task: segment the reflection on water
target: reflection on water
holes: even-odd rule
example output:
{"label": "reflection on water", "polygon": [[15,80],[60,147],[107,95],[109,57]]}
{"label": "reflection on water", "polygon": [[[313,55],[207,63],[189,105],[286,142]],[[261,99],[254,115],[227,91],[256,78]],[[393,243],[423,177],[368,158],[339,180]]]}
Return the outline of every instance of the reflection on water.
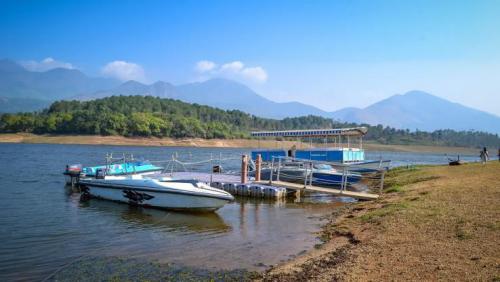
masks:
{"label": "reflection on water", "polygon": [[329,211],[342,202],[323,204],[319,204],[309,197],[305,197],[306,201],[297,202],[292,199],[276,201],[269,199],[237,198],[235,202],[228,204],[215,213],[184,213],[147,208],[133,207],[126,204],[96,199],[80,203],[78,194],[68,194],[69,199],[79,210],[94,214],[93,218],[108,225],[107,233],[114,226],[127,229],[125,233],[114,236],[98,254],[109,256],[122,256],[153,259],[163,263],[172,262],[187,266],[220,269],[233,269],[244,268],[252,270],[263,269],[266,265],[278,263],[318,243],[312,232],[319,230],[320,224],[319,216]]}
{"label": "reflection on water", "polygon": [[80,208],[91,209],[96,212],[105,216],[114,217],[128,226],[132,228],[149,228],[156,229],[160,231],[194,233],[217,233],[230,231],[231,227],[225,223],[222,217],[216,213],[186,213],[133,206],[125,204],[96,199],[79,203]]}

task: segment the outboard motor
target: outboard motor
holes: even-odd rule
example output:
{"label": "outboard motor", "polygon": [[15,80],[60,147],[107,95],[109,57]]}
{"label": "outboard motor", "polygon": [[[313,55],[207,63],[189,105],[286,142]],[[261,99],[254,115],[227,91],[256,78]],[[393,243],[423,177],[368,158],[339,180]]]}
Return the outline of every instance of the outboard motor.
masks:
{"label": "outboard motor", "polygon": [[65,180],[67,185],[75,186],[75,185],[79,180],[79,178],[82,172],[82,165],[80,164],[75,164],[73,165],[67,165],[63,174],[65,175]]}
{"label": "outboard motor", "polygon": [[79,176],[82,171],[82,165],[80,164],[74,164],[70,165],[66,165],[65,174],[70,175]]}

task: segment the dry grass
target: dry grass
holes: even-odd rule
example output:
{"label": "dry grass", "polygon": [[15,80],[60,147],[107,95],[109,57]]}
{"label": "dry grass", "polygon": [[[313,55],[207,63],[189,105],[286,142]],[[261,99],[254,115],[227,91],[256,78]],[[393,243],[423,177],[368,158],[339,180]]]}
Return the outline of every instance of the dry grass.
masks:
{"label": "dry grass", "polygon": [[[331,222],[325,227],[323,237],[328,241],[318,250],[312,250],[307,259],[294,263],[293,261],[272,270],[265,276],[265,280],[279,280],[283,281],[298,280],[330,281],[334,280],[349,281],[394,281],[437,280],[460,281],[466,280],[483,281],[498,281],[500,277],[500,162],[491,162],[486,165],[472,164],[455,167],[442,166],[430,167],[419,167],[413,170],[400,170],[389,173],[387,177],[387,193],[380,201],[362,203],[351,207],[340,216],[332,216]],[[335,258],[336,254],[343,256],[341,261]],[[335,245],[334,241],[346,243]],[[338,238],[351,238],[346,241]]]}

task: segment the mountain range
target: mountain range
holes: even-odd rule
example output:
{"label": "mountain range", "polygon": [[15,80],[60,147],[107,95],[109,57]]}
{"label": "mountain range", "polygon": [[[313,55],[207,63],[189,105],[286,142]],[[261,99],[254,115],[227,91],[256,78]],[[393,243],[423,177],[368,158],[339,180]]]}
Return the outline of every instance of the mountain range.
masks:
{"label": "mountain range", "polygon": [[446,100],[422,91],[411,91],[401,95],[394,95],[362,109],[356,108],[347,108],[334,112],[332,117],[339,120],[343,120],[358,123],[381,124],[397,128],[406,128],[416,130],[432,131],[438,129],[473,130],[500,133],[500,117]]}
{"label": "mountain range", "polygon": [[116,95],[148,95],[175,99],[230,110],[236,109],[262,117],[280,118],[309,115],[314,115],[332,118],[343,121],[376,125],[380,124],[397,128],[404,128],[431,131],[439,129],[472,130],[500,133],[500,117],[456,103],[441,98],[422,91],[411,91],[401,95],[397,94],[364,108],[346,108],[332,112],[327,112],[313,106],[297,102],[280,103],[267,99],[241,83],[225,79],[216,79],[179,85],[173,85],[167,82],[159,81],[148,85],[133,80],[122,83],[112,79],[90,77],[78,70],[58,68],[43,72],[31,72],[11,60],[0,60],[0,112],[32,111],[44,108],[52,101],[63,99],[91,100]]}
{"label": "mountain range", "polygon": [[6,59],[0,60],[0,96],[5,97],[26,98],[51,101],[59,99],[67,99],[79,94],[87,93],[109,88],[116,87],[120,82],[114,79],[89,77],[80,71],[75,69],[56,68],[43,72],[28,71],[21,65]]}

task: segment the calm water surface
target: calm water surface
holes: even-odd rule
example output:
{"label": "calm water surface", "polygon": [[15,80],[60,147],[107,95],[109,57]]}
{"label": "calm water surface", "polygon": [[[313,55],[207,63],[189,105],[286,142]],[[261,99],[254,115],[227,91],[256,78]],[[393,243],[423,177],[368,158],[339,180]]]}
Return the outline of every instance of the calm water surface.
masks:
{"label": "calm water surface", "polygon": [[[0,144],[0,281],[21,280],[42,280],[55,271],[83,257],[97,257],[118,256],[145,259],[196,267],[227,269],[243,268],[258,271],[269,265],[278,263],[311,248],[319,242],[313,233],[319,230],[322,223],[321,216],[344,204],[339,198],[324,196],[307,197],[300,202],[284,201],[238,200],[211,214],[196,214],[180,213],[151,209],[136,208],[123,204],[99,200],[93,200],[83,203],[79,201],[79,194],[64,186],[64,180],[61,172],[66,164],[79,163],[86,165],[102,164],[104,155],[108,152],[128,152],[154,160],[165,160],[175,154],[187,161],[203,160],[215,156],[239,158],[243,153],[248,153],[248,149],[133,147],[107,146],[20,144]],[[374,159],[385,158],[394,159],[396,164],[415,163],[444,163],[444,155],[378,152],[370,152],[366,157]],[[228,168],[237,169],[239,161],[235,160]],[[463,156],[465,160],[476,158]]]}

